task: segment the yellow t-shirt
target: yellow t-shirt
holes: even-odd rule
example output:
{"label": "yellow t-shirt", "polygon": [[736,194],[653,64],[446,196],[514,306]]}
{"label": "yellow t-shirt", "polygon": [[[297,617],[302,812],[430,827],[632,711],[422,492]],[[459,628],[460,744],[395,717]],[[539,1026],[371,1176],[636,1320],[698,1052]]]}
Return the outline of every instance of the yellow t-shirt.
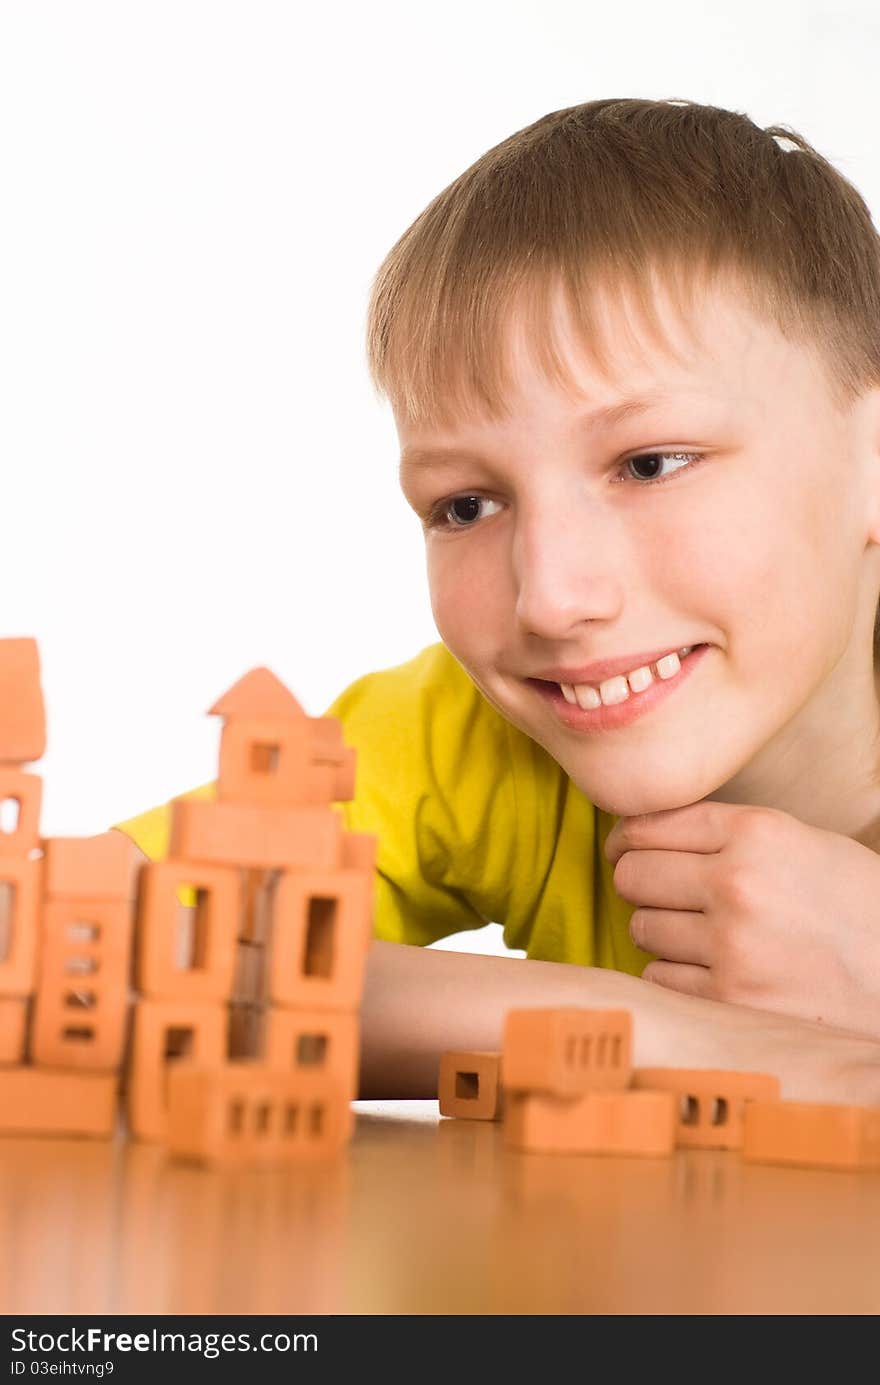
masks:
{"label": "yellow t-shirt", "polygon": [[[385,940],[425,945],[453,933],[494,922],[502,925],[505,944],[532,958],[606,967],[639,974],[651,956],[633,945],[627,929],[633,907],[614,892],[612,867],[601,850],[615,819],[591,804],[544,749],[506,721],[487,701],[443,644],[434,644],[400,666],[365,675],[349,686],[324,713],[342,721],[345,743],[357,749],[355,799],[340,805],[348,830],[376,834],[378,841],[374,934]],[[167,804],[115,825],[131,837],[151,859],[167,855],[171,812]],[[214,797],[213,782],[178,797]]]}

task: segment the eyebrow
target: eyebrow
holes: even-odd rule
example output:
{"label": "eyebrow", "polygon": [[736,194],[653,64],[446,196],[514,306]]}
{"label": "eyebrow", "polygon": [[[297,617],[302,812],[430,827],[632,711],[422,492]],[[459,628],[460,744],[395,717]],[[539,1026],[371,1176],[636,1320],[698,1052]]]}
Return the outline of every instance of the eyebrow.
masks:
{"label": "eyebrow", "polygon": [[[629,399],[593,410],[580,416],[577,421],[578,425],[592,431],[601,428],[609,428],[631,417],[640,415],[666,401],[668,396],[655,394],[643,399]],[[481,460],[479,454],[469,449],[405,447],[400,454],[400,467],[409,467],[433,464],[438,465],[451,464],[460,460],[468,461]]]}

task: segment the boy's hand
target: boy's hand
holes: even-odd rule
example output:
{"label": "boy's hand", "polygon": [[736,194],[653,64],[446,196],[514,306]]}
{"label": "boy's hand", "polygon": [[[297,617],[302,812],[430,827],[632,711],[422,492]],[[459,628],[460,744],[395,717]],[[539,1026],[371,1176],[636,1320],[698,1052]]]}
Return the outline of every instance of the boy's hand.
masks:
{"label": "boy's hand", "polygon": [[683,993],[795,1015],[880,1038],[880,858],[868,848],[841,835],[807,825],[780,810],[704,801],[683,808],[620,819],[608,835],[604,854],[615,865],[614,886],[620,896],[636,905],[629,928],[635,944],[658,957],[644,969],[643,978]]}

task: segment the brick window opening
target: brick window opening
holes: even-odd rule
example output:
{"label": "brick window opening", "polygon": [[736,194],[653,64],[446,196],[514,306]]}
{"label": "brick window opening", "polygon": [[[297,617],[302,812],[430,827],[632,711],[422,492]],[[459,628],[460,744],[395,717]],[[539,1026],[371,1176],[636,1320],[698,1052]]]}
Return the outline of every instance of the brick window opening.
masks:
{"label": "brick window opening", "polygon": [[97,1003],[97,995],[94,991],[80,990],[65,992],[64,999],[64,1005],[70,1008],[74,1008],[91,1009],[96,1007]]}
{"label": "brick window opening", "polygon": [[712,1099],[710,1111],[709,1123],[714,1126],[726,1124],[728,1120],[728,1103],[726,1099],[722,1097],[716,1097]]}
{"label": "brick window opening", "polygon": [[74,954],[65,958],[64,973],[69,974],[85,975],[96,972],[99,968],[99,961],[94,957]]}
{"label": "brick window opening", "polygon": [[262,774],[277,774],[280,761],[281,746],[277,744],[256,742],[251,745],[250,756],[250,768],[253,773]]}
{"label": "brick window opening", "polygon": [[456,1098],[467,1100],[476,1100],[479,1096],[479,1078],[477,1072],[456,1072],[455,1091]]}
{"label": "brick window opening", "polygon": [[682,1095],[680,1107],[680,1121],[682,1125],[696,1125],[699,1120],[699,1103],[696,1097],[689,1095]]}
{"label": "brick window opening", "polygon": [[308,899],[305,938],[304,961],[303,973],[307,976],[330,978],[333,969],[334,947],[338,903],[337,899],[319,896],[313,896]]}
{"label": "brick window opening", "polygon": [[320,1066],[325,1062],[328,1044],[327,1034],[302,1034],[298,1036],[296,1047],[296,1064],[300,1066]]}
{"label": "brick window opening", "polygon": [[18,830],[20,817],[20,800],[13,797],[8,797],[0,801],[0,832],[7,835],[12,835]]}
{"label": "brick window opening", "polygon": [[67,1026],[62,1029],[62,1037],[63,1041],[76,1043],[93,1041],[95,1037],[95,1031],[93,1026],[78,1025],[80,1026]]}
{"label": "brick window opening", "polygon": [[296,1132],[298,1120],[298,1107],[293,1104],[289,1104],[285,1107],[283,1128],[286,1136],[293,1136]]}
{"label": "brick window opening", "polygon": [[[207,963],[210,910],[210,891],[195,887],[195,904],[191,906],[178,901],[177,910],[177,924],[174,941],[174,964],[177,969],[186,971],[204,969]],[[180,888],[192,890],[193,885],[184,885]]]}
{"label": "brick window opening", "polygon": [[228,1134],[233,1137],[241,1135],[244,1127],[244,1111],[245,1109],[243,1100],[238,1099],[230,1102],[228,1108]]}
{"label": "brick window opening", "polygon": [[100,937],[101,930],[99,925],[91,921],[85,920],[75,920],[67,925],[67,935],[70,941],[96,943]]}
{"label": "brick window opening", "polygon": [[318,1104],[314,1104],[310,1107],[309,1134],[314,1137],[320,1136],[323,1128],[324,1109],[322,1105]]}
{"label": "brick window opening", "polygon": [[269,1131],[270,1126],[271,1108],[270,1103],[262,1102],[255,1107],[254,1116],[254,1128],[258,1136],[265,1136]]}
{"label": "brick window opening", "polygon": [[4,962],[9,958],[12,941],[13,921],[15,916],[16,900],[16,884],[11,881],[0,881],[0,963]]}

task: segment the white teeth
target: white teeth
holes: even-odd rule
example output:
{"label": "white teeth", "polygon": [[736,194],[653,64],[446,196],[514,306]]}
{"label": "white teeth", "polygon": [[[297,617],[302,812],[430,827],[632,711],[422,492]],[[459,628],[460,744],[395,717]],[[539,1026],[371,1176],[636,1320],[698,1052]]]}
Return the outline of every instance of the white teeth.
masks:
{"label": "white teeth", "polygon": [[672,677],[679,672],[681,665],[678,653],[674,652],[665,656],[658,661],[656,665],[658,676],[662,679],[666,680]]}
{"label": "white teeth", "polygon": [[633,692],[640,692],[649,686],[654,681],[650,666],[642,666],[628,675],[628,682]]}
{"label": "white teeth", "polygon": [[631,693],[641,693],[654,682],[654,669],[661,680],[668,680],[680,671],[681,659],[692,653],[693,646],[688,646],[664,656],[653,666],[641,666],[625,676],[619,675],[606,680],[597,687],[586,684],[581,685],[559,684],[564,697],[570,705],[578,705],[585,710],[594,709],[600,705],[614,705],[625,701]]}
{"label": "white teeth", "polygon": [[590,685],[579,685],[573,689],[577,703],[583,710],[591,710],[601,705],[602,699],[599,692]]}

